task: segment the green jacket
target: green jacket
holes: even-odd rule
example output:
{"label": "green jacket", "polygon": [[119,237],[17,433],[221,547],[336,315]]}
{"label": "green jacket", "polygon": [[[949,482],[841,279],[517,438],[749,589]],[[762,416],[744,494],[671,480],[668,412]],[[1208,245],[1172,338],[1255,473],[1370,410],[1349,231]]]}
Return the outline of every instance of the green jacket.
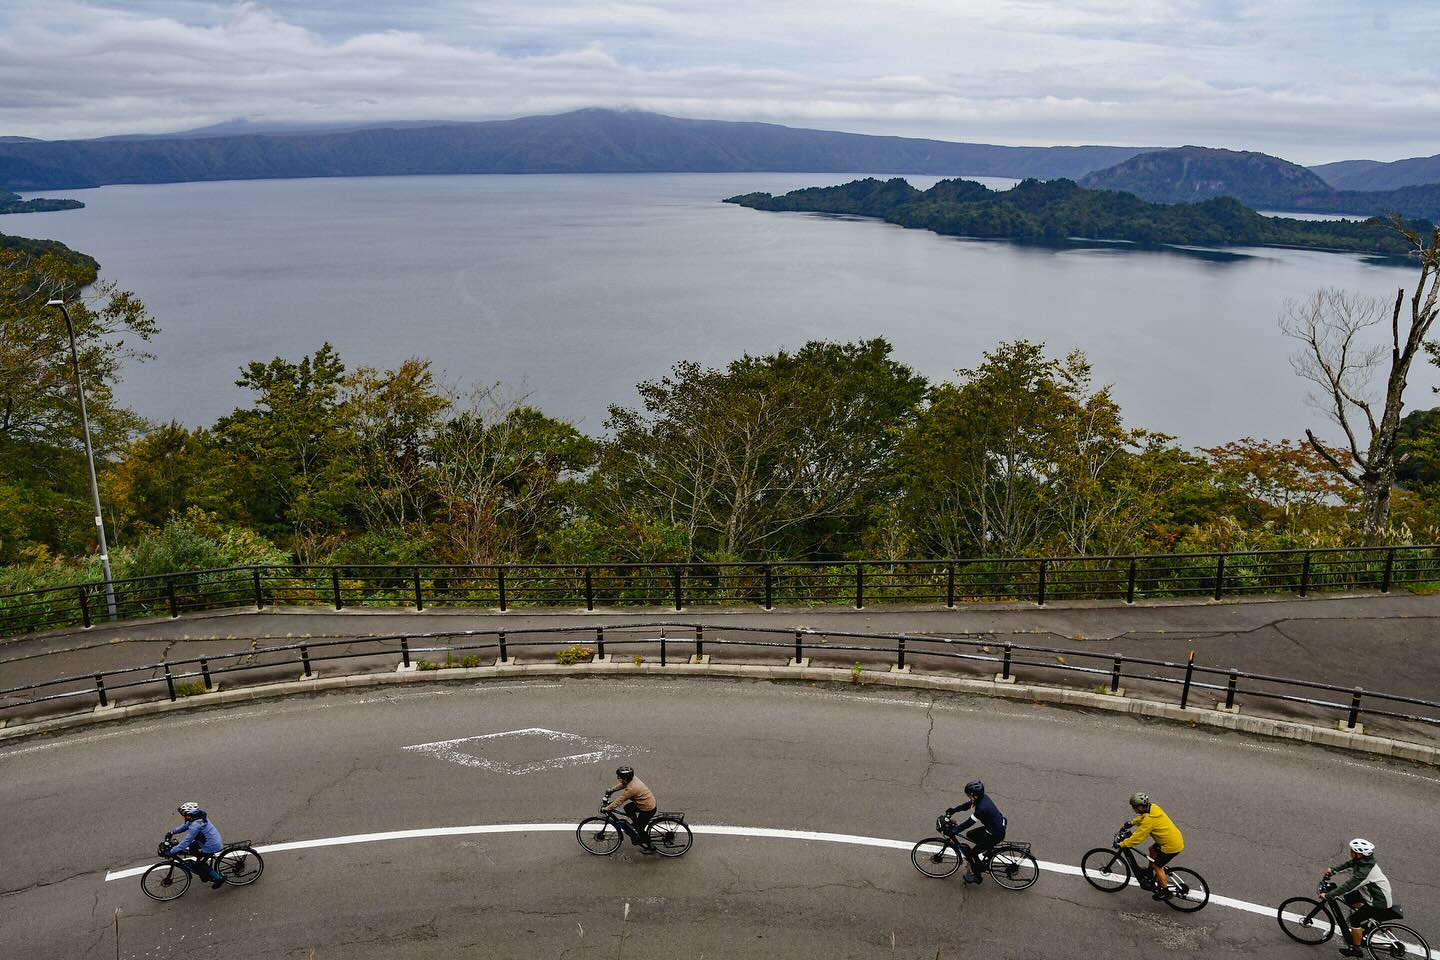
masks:
{"label": "green jacket", "polygon": [[[1385,909],[1394,905],[1394,899],[1390,883],[1381,870],[1373,855],[1356,859],[1349,859],[1331,868],[1332,873],[1336,875],[1338,886],[1330,895],[1336,898],[1343,898],[1352,892],[1371,906]],[[1353,872],[1349,879],[1341,883],[1338,876],[1345,871]]]}

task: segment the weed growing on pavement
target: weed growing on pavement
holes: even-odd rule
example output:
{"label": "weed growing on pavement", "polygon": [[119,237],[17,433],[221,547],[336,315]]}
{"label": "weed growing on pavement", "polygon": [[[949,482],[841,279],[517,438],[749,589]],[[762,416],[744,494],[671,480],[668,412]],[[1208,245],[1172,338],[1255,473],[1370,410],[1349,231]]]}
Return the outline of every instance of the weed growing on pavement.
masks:
{"label": "weed growing on pavement", "polygon": [[422,658],[417,661],[417,669],[424,671],[440,670],[441,664]]}
{"label": "weed growing on pavement", "polygon": [[860,684],[862,681],[863,668],[861,663],[857,661],[852,665],[850,677],[851,684]]}
{"label": "weed growing on pavement", "polygon": [[576,643],[564,649],[557,651],[555,655],[558,662],[563,665],[570,666],[580,662],[587,661],[593,656],[594,652],[592,648]]}
{"label": "weed growing on pavement", "polygon": [[641,655],[637,654],[632,658],[635,665],[639,666],[645,663],[645,658]]}
{"label": "weed growing on pavement", "polygon": [[479,667],[481,661],[479,655],[468,655],[461,660],[461,665],[466,668],[474,668]]}
{"label": "weed growing on pavement", "polygon": [[178,684],[175,685],[175,691],[178,697],[188,697],[203,694],[207,692],[203,681],[198,680],[193,682]]}

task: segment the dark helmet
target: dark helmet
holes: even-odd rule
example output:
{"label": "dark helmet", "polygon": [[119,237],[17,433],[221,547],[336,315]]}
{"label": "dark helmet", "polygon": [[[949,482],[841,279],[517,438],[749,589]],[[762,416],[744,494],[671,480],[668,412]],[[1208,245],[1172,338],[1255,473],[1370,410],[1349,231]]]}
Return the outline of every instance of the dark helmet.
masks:
{"label": "dark helmet", "polygon": [[1147,793],[1141,792],[1136,792],[1130,798],[1129,803],[1132,808],[1148,811],[1151,805],[1151,798]]}
{"label": "dark helmet", "polygon": [[969,783],[965,786],[964,791],[966,795],[981,797],[985,795],[985,784],[981,781],[977,780]]}
{"label": "dark helmet", "polygon": [[627,782],[635,777],[635,772],[633,767],[627,766],[621,766],[615,770],[617,779],[623,782]]}

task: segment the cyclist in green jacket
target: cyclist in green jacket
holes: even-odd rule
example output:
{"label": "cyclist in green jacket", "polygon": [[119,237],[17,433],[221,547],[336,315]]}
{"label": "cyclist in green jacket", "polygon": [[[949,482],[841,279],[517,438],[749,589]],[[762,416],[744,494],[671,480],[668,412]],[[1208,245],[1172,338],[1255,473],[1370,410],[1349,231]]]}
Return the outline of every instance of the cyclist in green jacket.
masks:
{"label": "cyclist in green jacket", "polygon": [[1366,925],[1395,918],[1393,892],[1389,881],[1379,867],[1374,856],[1375,845],[1362,837],[1350,841],[1348,859],[1326,870],[1325,878],[1348,872],[1351,876],[1329,891],[1318,891],[1319,897],[1340,899],[1353,910],[1346,925],[1350,944],[1340,950],[1341,956],[1354,957],[1363,956],[1361,945]]}

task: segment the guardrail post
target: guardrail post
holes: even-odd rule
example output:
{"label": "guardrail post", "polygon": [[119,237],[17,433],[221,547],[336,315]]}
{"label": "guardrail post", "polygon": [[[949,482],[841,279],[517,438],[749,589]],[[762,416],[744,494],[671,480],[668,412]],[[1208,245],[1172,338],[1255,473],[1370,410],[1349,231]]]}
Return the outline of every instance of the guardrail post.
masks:
{"label": "guardrail post", "polygon": [[200,663],[201,668],[203,683],[206,690],[210,690],[214,686],[208,665],[208,660],[202,657]]}
{"label": "guardrail post", "polygon": [[1002,680],[1009,680],[1011,676],[1012,643],[1008,641],[1004,645],[1004,649],[1002,667]]}
{"label": "guardrail post", "polygon": [[1037,606],[1045,606],[1047,579],[1047,561],[1041,560],[1039,564],[1038,575]]}
{"label": "guardrail post", "polygon": [[680,567],[674,567],[672,572],[674,603],[674,609],[679,612],[683,607],[682,580],[682,572]]}
{"label": "guardrail post", "polygon": [[905,671],[905,654],[906,650],[904,637],[899,637],[897,644],[897,668],[901,671]]}
{"label": "guardrail post", "polygon": [[1303,556],[1302,563],[1301,580],[1299,590],[1299,597],[1306,597],[1308,593],[1309,584],[1311,572],[1311,553],[1307,550]]}
{"label": "guardrail post", "polygon": [[1120,656],[1116,656],[1113,661],[1110,682],[1110,693],[1117,694],[1119,690],[1122,662],[1123,658]]}
{"label": "guardrail post", "polygon": [[507,607],[506,585],[505,572],[506,568],[502,565],[498,570],[497,581],[498,579],[498,590],[499,608],[502,612],[506,611]]}
{"label": "guardrail post", "polygon": [[955,606],[955,565],[953,561],[947,564],[947,597],[946,604],[948,608],[953,609]]}
{"label": "guardrail post", "polygon": [[165,677],[169,699],[173,702],[177,700],[177,694],[170,665],[167,661],[163,663]]}
{"label": "guardrail post", "polygon": [[508,657],[505,631],[498,631],[498,640],[500,652],[500,660],[503,662],[508,660]]}
{"label": "guardrail post", "polygon": [[703,648],[703,627],[696,626],[695,649],[695,658],[702,659],[704,655]]}
{"label": "guardrail post", "polygon": [[803,663],[802,635],[801,630],[797,628],[794,632],[794,659],[797,665]]}
{"label": "guardrail post", "polygon": [[773,569],[767,565],[764,569],[764,606],[767,611],[773,609]]}
{"label": "guardrail post", "polygon": [[407,669],[411,666],[411,663],[407,637],[401,637],[402,666]]}
{"label": "guardrail post", "polygon": [[167,576],[165,580],[167,599],[170,616],[173,619],[178,618],[179,612],[175,586],[173,577]]}
{"label": "guardrail post", "polygon": [[1393,570],[1396,548],[1391,547],[1387,550],[1385,564],[1382,577],[1381,593],[1388,594],[1391,588]]}
{"label": "guardrail post", "polygon": [[84,586],[77,587],[77,591],[81,612],[83,626],[88,629],[92,626],[92,619]]}
{"label": "guardrail post", "polygon": [[1348,729],[1354,730],[1357,725],[1359,709],[1363,690],[1361,687],[1356,687],[1353,692],[1348,714],[1347,723]]}
{"label": "guardrail post", "polygon": [[421,577],[419,567],[412,568],[413,588],[416,612],[424,609],[423,604],[423,594]]}
{"label": "guardrail post", "polygon": [[302,644],[300,650],[304,676],[308,677],[312,676],[311,664],[307,646]]}
{"label": "guardrail post", "polygon": [[1217,559],[1214,592],[1213,596],[1218,602],[1222,597],[1225,561],[1225,555],[1221,554]]}
{"label": "guardrail post", "polygon": [[101,673],[96,673],[95,676],[96,689],[100,706],[104,707],[108,706],[108,699],[107,692],[104,685],[103,676]]}
{"label": "guardrail post", "polygon": [[1191,650],[1189,654],[1187,662],[1180,704],[1181,709],[1187,708],[1191,686],[1195,659],[1195,651]]}
{"label": "guardrail post", "polygon": [[855,573],[855,605],[856,609],[863,609],[864,603],[864,587],[863,564],[857,562]]}
{"label": "guardrail post", "polygon": [[601,660],[605,659],[604,630],[603,626],[596,626],[597,658]]}
{"label": "guardrail post", "polygon": [[1235,707],[1235,698],[1238,686],[1238,671],[1232,668],[1229,674],[1227,685],[1225,705],[1225,710],[1233,710]]}
{"label": "guardrail post", "polygon": [[584,570],[584,577],[585,599],[587,611],[593,611],[594,607],[594,600],[592,570],[590,566],[587,565]]}
{"label": "guardrail post", "polygon": [[660,647],[660,660],[662,668],[667,665],[667,641],[665,631],[662,627],[660,631],[659,641]]}
{"label": "guardrail post", "polygon": [[338,610],[342,609],[342,598],[339,572],[338,568],[332,568],[331,573],[334,608]]}
{"label": "guardrail post", "polygon": [[1129,562],[1128,567],[1126,595],[1126,604],[1134,604],[1137,568],[1137,560],[1132,557]]}

